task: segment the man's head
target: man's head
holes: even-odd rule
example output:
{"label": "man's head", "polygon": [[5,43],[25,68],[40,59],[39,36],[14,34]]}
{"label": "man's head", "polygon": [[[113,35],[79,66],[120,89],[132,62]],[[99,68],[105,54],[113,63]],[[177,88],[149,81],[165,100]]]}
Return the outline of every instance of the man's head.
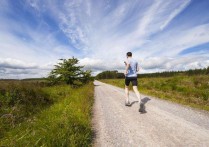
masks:
{"label": "man's head", "polygon": [[127,57],[132,57],[132,53],[131,52],[127,52]]}

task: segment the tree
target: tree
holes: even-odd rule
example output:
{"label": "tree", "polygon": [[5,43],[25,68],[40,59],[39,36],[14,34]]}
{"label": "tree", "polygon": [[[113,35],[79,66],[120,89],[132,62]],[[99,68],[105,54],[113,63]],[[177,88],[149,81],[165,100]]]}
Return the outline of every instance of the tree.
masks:
{"label": "tree", "polygon": [[56,66],[55,64],[55,69],[53,69],[50,73],[48,78],[51,83],[54,84],[58,83],[59,82],[64,82],[67,84],[74,86],[79,86],[83,84],[88,83],[91,79],[91,71],[84,71],[83,68],[85,66],[78,66],[79,60],[76,58],[73,57],[69,59],[58,59],[62,62],[59,62]]}
{"label": "tree", "polygon": [[100,73],[95,77],[98,79],[111,79],[124,78],[124,74],[122,73],[118,73],[118,71],[116,70],[112,71],[104,71]]}

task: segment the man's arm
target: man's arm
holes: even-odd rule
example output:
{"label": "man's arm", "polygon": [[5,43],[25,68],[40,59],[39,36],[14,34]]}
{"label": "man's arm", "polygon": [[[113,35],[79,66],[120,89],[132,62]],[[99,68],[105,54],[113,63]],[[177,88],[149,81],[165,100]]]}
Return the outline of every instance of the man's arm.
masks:
{"label": "man's arm", "polygon": [[128,70],[130,66],[130,63],[126,62],[126,64],[125,73],[123,74],[127,75],[128,74]]}
{"label": "man's arm", "polygon": [[137,62],[137,72],[139,72],[139,66]]}

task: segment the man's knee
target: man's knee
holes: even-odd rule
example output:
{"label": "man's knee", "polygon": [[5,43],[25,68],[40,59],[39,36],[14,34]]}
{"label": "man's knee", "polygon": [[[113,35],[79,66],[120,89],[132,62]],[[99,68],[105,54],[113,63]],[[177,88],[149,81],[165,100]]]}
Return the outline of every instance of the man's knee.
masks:
{"label": "man's knee", "polygon": [[139,91],[138,90],[137,86],[133,86],[133,90],[135,91]]}

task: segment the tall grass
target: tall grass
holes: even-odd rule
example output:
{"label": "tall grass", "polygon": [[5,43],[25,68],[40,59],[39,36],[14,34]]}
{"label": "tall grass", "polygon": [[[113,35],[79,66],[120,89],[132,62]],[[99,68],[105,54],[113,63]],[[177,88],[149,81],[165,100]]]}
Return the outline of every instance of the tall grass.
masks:
{"label": "tall grass", "polygon": [[[91,146],[92,136],[93,135],[91,127],[91,112],[93,101],[93,84],[89,84],[79,88],[74,89],[66,85],[62,85],[50,87],[42,87],[41,90],[52,103],[50,103],[50,107],[45,107],[36,113],[27,117],[25,117],[25,120],[20,122],[14,127],[9,126],[7,130],[6,130],[0,140],[0,146]],[[36,107],[34,104],[34,110]],[[1,120],[3,119],[1,116]]]}
{"label": "tall grass", "polygon": [[[188,76],[185,75],[181,76],[165,77],[139,78],[138,80],[139,86],[139,90],[143,93],[158,97],[164,99],[170,100],[179,103],[202,109],[207,110],[209,111],[209,76],[207,75],[200,75]],[[113,80],[101,80],[101,81],[114,85],[124,88],[124,80],[122,79],[115,79]]]}
{"label": "tall grass", "polygon": [[31,116],[39,112],[46,107],[51,106],[49,105],[53,104],[53,100],[49,95],[48,93],[44,92],[43,87],[44,86],[41,86],[37,83],[24,82],[18,81],[0,81],[0,138],[4,137],[4,133],[15,127],[20,123],[26,120]]}

